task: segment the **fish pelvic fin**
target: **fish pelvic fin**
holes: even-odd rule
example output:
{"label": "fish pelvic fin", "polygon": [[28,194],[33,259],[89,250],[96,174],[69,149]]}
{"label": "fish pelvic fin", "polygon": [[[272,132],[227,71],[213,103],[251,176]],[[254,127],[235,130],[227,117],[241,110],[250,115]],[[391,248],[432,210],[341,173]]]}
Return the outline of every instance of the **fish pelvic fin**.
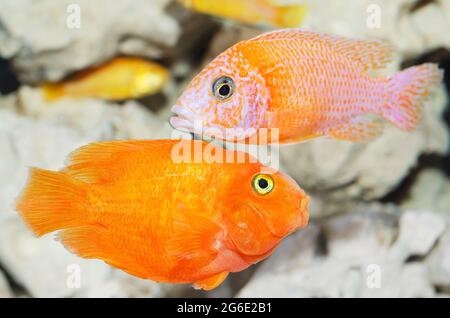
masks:
{"label": "fish pelvic fin", "polygon": [[222,272],[220,273],[212,276],[200,281],[194,283],[194,288],[196,289],[211,290],[217,287],[225,280],[229,273],[227,272]]}
{"label": "fish pelvic fin", "polygon": [[276,133],[275,129],[278,129],[278,139],[274,137],[269,140],[272,142],[278,142],[281,144],[292,144],[299,143],[323,136],[322,132],[318,130],[313,120],[302,113],[298,111],[294,110],[281,111],[277,110],[278,111],[266,111],[265,118],[266,116],[267,125],[270,130],[271,134]]}
{"label": "fish pelvic fin", "polygon": [[356,142],[368,142],[376,138],[382,133],[384,126],[383,122],[379,119],[373,118],[366,116],[357,116],[351,120],[347,123],[332,129],[326,134],[331,137],[336,139],[349,141]]}
{"label": "fish pelvic fin", "polygon": [[437,64],[430,63],[426,63],[421,65],[408,68],[389,77],[387,81],[387,100],[380,110],[382,116],[389,121],[402,130],[409,131],[413,130],[421,119],[422,107],[429,95],[431,87],[437,85],[442,81],[443,75],[443,71],[438,68]]}
{"label": "fish pelvic fin", "polygon": [[30,175],[28,183],[19,198],[16,205],[16,209],[22,218],[37,236],[41,236],[54,231],[79,225],[84,222],[87,216],[87,212],[82,205],[86,202],[86,192],[82,182],[75,180],[63,172],[57,172],[36,168],[31,168]]}

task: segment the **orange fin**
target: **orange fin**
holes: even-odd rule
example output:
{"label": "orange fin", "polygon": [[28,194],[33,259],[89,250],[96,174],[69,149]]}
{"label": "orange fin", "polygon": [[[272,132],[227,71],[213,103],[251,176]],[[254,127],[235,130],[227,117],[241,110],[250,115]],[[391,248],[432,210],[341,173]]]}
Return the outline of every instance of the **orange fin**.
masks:
{"label": "orange fin", "polygon": [[363,70],[384,68],[392,59],[393,51],[392,47],[388,44],[379,40],[358,40],[348,39],[343,37],[314,32],[293,28],[295,29],[286,29],[265,33],[249,41],[263,41],[268,40],[272,41],[281,40],[293,40],[306,42],[307,41],[312,42],[316,45],[317,43],[325,45],[338,54],[342,54],[354,61],[358,61],[361,65]]}
{"label": "orange fin", "polygon": [[392,123],[401,129],[409,131],[415,128],[421,118],[422,107],[429,94],[429,89],[433,86],[437,85],[442,81],[443,75],[443,71],[438,68],[437,64],[427,63],[421,65],[408,68],[389,77],[387,83],[387,89],[389,93],[388,99],[380,109],[380,107],[375,110]]}
{"label": "orange fin", "polygon": [[58,234],[59,239],[68,250],[77,255],[84,258],[93,258],[102,260],[110,265],[125,271],[132,275],[143,278],[148,278],[148,274],[144,267],[138,264],[138,262],[133,260],[125,251],[121,251],[106,228],[99,224],[97,225],[88,225],[65,229]]}
{"label": "orange fin", "polygon": [[227,272],[223,272],[221,273],[220,273],[200,281],[194,283],[194,288],[196,289],[211,290],[217,287],[225,280],[229,273]]}
{"label": "orange fin", "polygon": [[327,134],[332,137],[337,139],[351,141],[355,142],[356,141],[367,142],[372,140],[379,136],[383,132],[384,125],[382,121],[377,119],[369,118],[365,116],[357,116],[348,123],[342,125],[336,128],[331,129]]}
{"label": "orange fin", "polygon": [[220,226],[208,218],[200,216],[199,214],[193,213],[178,213],[175,221],[178,227],[178,232],[169,239],[167,243],[167,248],[171,255],[176,256],[179,262],[182,262],[187,259],[188,260],[194,257],[198,258],[202,255],[202,263],[198,262],[196,267],[206,266],[209,262],[217,256],[217,250],[213,247],[217,239],[217,234],[222,230]]}
{"label": "orange fin", "polygon": [[[181,268],[187,272],[191,272],[196,273],[202,268],[210,267],[213,262],[218,258],[219,252],[218,250],[221,245],[218,241],[218,237],[222,229],[219,225],[215,223],[209,218],[200,216],[195,210],[185,213],[178,213],[174,221],[178,230],[167,240],[165,244],[167,252],[170,258],[176,260],[177,267]],[[194,264],[191,259],[196,259]]]}
{"label": "orange fin", "polygon": [[73,179],[68,175],[62,172],[57,172],[36,168],[31,168],[30,175],[28,183],[19,198],[16,205],[16,209],[23,219],[26,222],[36,235],[41,236],[52,231],[79,225],[83,223],[86,217],[87,211],[84,210],[83,205],[86,199],[86,195],[83,183]]}
{"label": "orange fin", "polygon": [[111,141],[105,142],[91,143],[76,150],[69,155],[67,166],[63,171],[78,179],[88,183],[98,183],[107,182],[113,180],[122,170],[123,165],[128,161],[133,160],[133,156],[129,155],[149,148],[153,146],[150,141]]}

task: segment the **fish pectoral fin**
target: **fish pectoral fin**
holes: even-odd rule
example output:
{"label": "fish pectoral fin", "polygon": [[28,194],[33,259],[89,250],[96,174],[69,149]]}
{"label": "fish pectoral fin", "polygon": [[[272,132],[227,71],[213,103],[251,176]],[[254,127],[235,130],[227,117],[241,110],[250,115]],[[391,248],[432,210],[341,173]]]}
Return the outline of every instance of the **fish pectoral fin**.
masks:
{"label": "fish pectoral fin", "polygon": [[119,249],[117,245],[109,233],[107,229],[100,225],[95,225],[93,224],[74,227],[62,230],[58,233],[58,237],[61,242],[68,250],[77,255],[84,258],[95,259],[100,259],[110,265],[120,269],[132,275],[143,278],[148,278],[147,270],[135,262],[130,258],[125,259],[124,257],[125,253]]}
{"label": "fish pectoral fin", "polygon": [[301,118],[298,113],[299,112],[288,110],[290,111],[282,111],[279,110],[275,111],[267,111],[265,115],[266,116],[267,126],[271,128],[275,128],[294,129],[298,128],[302,122]]}
{"label": "fish pectoral fin", "polygon": [[335,128],[330,129],[326,135],[341,140],[353,141],[368,142],[376,138],[382,133],[384,126],[383,122],[379,119],[362,116],[363,117],[358,117],[360,116],[354,118],[349,122]]}
{"label": "fish pectoral fin", "polygon": [[[278,140],[282,144],[290,144],[303,142],[312,139],[323,136],[320,132],[317,132],[312,121],[307,119],[309,118],[303,114],[299,114],[299,111],[286,111],[266,112],[266,116],[267,126],[270,127],[270,131],[272,140]],[[273,128],[275,129],[278,128],[278,139],[274,134]]]}
{"label": "fish pectoral fin", "polygon": [[229,273],[227,272],[222,272],[220,273],[212,276],[203,280],[198,281],[193,284],[193,287],[196,289],[211,290],[217,287],[225,280]]}

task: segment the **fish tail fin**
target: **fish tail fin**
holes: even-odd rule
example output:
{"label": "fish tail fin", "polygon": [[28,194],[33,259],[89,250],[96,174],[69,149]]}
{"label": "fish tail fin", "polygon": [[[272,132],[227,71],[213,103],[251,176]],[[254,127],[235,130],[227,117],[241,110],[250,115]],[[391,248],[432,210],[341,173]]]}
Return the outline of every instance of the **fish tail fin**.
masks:
{"label": "fish tail fin", "polygon": [[58,83],[44,83],[42,86],[43,95],[45,99],[47,102],[51,102],[61,98],[65,94],[63,85],[62,85]]}
{"label": "fish tail fin", "polygon": [[63,172],[57,172],[36,168],[31,168],[29,181],[18,200],[16,205],[16,209],[23,219],[37,236],[41,236],[48,233],[61,229],[78,226],[84,222],[87,212],[82,208],[86,198],[86,192],[81,181],[78,181]]}
{"label": "fish tail fin", "polygon": [[277,7],[275,8],[276,12],[275,17],[275,24],[280,27],[291,28],[300,27],[305,17],[306,13],[306,7],[303,5],[287,5],[289,6]]}
{"label": "fish tail fin", "polygon": [[381,115],[386,119],[401,129],[408,131],[413,130],[421,119],[422,106],[429,94],[429,88],[440,83],[443,76],[443,72],[436,64],[430,63],[426,63],[421,65],[408,68],[389,77],[387,83],[388,101],[385,102],[381,110]]}

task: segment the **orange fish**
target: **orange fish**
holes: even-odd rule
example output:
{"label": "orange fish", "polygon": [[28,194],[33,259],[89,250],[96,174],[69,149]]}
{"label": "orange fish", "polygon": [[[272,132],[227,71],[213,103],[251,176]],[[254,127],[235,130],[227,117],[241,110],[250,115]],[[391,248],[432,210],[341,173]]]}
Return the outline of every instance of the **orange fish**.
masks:
{"label": "orange fish", "polygon": [[73,98],[94,97],[109,100],[122,100],[141,97],[154,94],[160,91],[169,78],[169,72],[161,65],[140,58],[130,57],[118,57],[98,66],[79,72],[60,82],[52,83],[45,83],[42,87],[45,99],[48,101],[53,101],[66,96]]}
{"label": "orange fish", "polygon": [[401,129],[408,131],[413,129],[419,121],[422,106],[431,86],[438,84],[442,78],[442,71],[434,64],[424,64],[412,67],[387,77],[371,77],[367,71],[384,67],[391,60],[392,50],[389,46],[379,41],[351,40],[335,36],[295,29],[286,29],[263,34],[255,38],[238,43],[219,55],[193,79],[171,110],[178,116],[171,117],[171,125],[178,129],[194,131],[196,121],[200,125],[203,134],[230,141],[246,140],[262,131],[278,132],[277,140],[281,143],[293,143],[320,136],[328,136],[339,139],[355,141],[369,140],[381,133],[383,124],[378,117],[383,117]]}
{"label": "orange fish", "polygon": [[[59,238],[69,250],[82,257],[100,259],[135,276],[160,282],[181,283],[193,283],[195,287],[208,290],[216,287],[225,279],[228,273],[240,271],[270,255],[284,237],[308,223],[308,198],[295,182],[287,176],[263,166],[248,154],[223,149],[201,141],[183,140],[149,140],[145,141],[116,141],[90,144],[74,152],[71,156],[67,167],[58,172],[32,168],[29,181],[17,203],[17,210],[35,234],[39,236],[59,230]],[[204,155],[204,161],[197,163],[179,160],[176,156],[180,148]],[[212,153],[216,154],[223,150],[223,158],[231,156],[243,156],[247,163],[223,163],[211,161]]]}

